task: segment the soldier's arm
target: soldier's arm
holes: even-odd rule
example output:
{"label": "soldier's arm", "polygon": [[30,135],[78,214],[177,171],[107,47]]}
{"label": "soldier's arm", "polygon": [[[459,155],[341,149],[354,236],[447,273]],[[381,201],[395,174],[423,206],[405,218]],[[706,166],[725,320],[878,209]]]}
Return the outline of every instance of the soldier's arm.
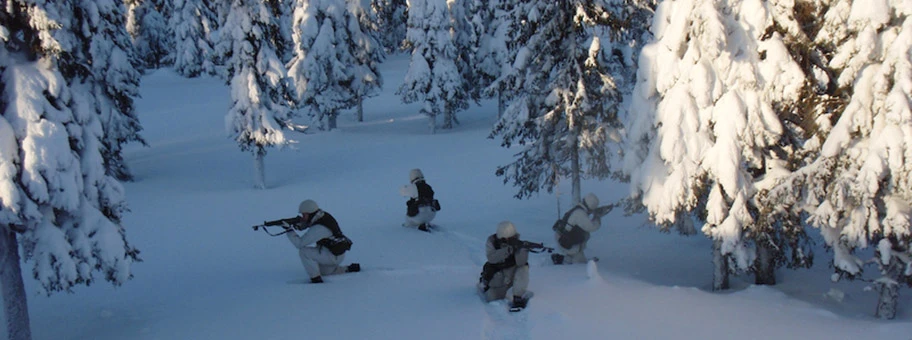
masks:
{"label": "soldier's arm", "polygon": [[303,236],[299,236],[296,232],[291,232],[285,233],[289,239],[297,248],[301,248],[311,244],[315,243],[321,239],[333,236],[330,230],[324,226],[320,225],[315,225],[307,229]]}
{"label": "soldier's arm", "polygon": [[505,246],[500,248],[496,248],[494,243],[490,237],[486,245],[486,254],[488,262],[495,263],[501,263],[505,261],[508,257],[512,255],[512,251],[509,247]]}

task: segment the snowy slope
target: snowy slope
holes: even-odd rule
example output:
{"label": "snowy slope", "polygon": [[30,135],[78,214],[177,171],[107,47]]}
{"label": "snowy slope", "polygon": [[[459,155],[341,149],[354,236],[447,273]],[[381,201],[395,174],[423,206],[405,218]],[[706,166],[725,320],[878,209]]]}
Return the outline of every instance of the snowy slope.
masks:
{"label": "snowy slope", "polygon": [[[481,303],[473,289],[484,261],[483,242],[501,220],[513,220],[524,239],[554,245],[550,227],[557,215],[557,201],[566,210],[569,195],[546,194],[524,201],[512,199],[514,191],[493,174],[496,166],[510,161],[513,151],[501,148],[496,141],[486,138],[497,110],[489,101],[460,115],[461,126],[428,136],[426,118],[417,114],[417,105],[405,105],[393,94],[407,67],[407,58],[398,55],[385,63],[386,91],[365,105],[365,123],[354,122],[350,113],[340,118],[341,129],[328,133],[299,135],[296,150],[271,150],[266,158],[266,190],[253,190],[253,161],[224,135],[224,116],[230,100],[223,82],[213,79],[183,79],[166,69],[144,77],[138,107],[150,148],[132,147],[125,155],[138,181],[125,184],[131,211],[125,218],[128,240],[142,251],[143,262],[134,265],[134,279],[117,289],[105,283],[77,288],[76,294],[36,295],[36,282],[26,277],[34,339],[392,339],[732,339],[811,339],[902,338],[912,334],[912,301],[904,295],[897,321],[879,321],[872,317],[876,292],[867,290],[865,281],[830,283],[827,262],[831,255],[820,250],[815,269],[800,271],[780,270],[778,287],[755,287],[748,276],[735,278],[732,292],[711,293],[710,243],[703,238],[662,234],[649,227],[642,216],[625,217],[616,211],[604,219],[602,229],[593,234],[588,255],[602,258],[597,267],[548,265],[546,254],[533,255],[530,290],[536,292],[526,313],[507,314],[503,302]],[[310,197],[335,216],[355,243],[345,262],[360,262],[365,272],[327,277],[324,285],[301,284],[307,276],[292,245],[283,237],[272,238],[249,227],[262,221],[294,216],[299,202]],[[445,231],[429,234],[401,227],[406,204],[397,189],[407,182],[409,168],[420,167],[443,205],[435,221]],[[593,191],[605,201],[627,193],[625,184],[585,182],[583,191]]]}

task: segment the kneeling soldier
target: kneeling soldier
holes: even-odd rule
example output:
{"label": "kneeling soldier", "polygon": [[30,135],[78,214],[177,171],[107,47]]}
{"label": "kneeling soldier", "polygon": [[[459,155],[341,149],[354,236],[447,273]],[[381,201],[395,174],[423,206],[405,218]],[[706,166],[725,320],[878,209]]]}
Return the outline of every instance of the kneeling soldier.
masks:
{"label": "kneeling soldier", "polygon": [[486,247],[487,262],[484,267],[478,287],[480,293],[487,302],[506,298],[508,290],[512,289],[513,300],[511,306],[511,310],[515,311],[526,307],[527,301],[525,295],[529,282],[529,267],[528,262],[529,250],[521,246],[521,241],[513,223],[508,221],[498,223],[497,232],[487,238]]}

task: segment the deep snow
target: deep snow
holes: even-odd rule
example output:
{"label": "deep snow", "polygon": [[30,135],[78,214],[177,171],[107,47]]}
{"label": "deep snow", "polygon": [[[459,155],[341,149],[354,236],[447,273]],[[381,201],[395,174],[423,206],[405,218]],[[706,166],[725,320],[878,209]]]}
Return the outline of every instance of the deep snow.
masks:
{"label": "deep snow", "polygon": [[[340,129],[329,133],[297,134],[296,150],[271,150],[266,158],[266,190],[253,189],[253,159],[225,136],[223,119],[230,101],[227,87],[216,78],[184,79],[166,69],[144,76],[137,106],[149,147],[131,146],[125,156],[138,180],[125,184],[131,211],[123,219],[129,241],[141,250],[142,262],[133,265],[134,278],[120,288],[102,282],[76,289],[74,294],[38,295],[37,283],[25,274],[34,339],[630,339],[634,338],[717,339],[845,339],[868,338],[901,339],[912,334],[912,301],[904,288],[897,320],[885,322],[872,317],[877,294],[865,281],[830,282],[829,254],[820,248],[812,270],[778,270],[780,285],[770,287],[753,286],[750,275],[734,277],[732,291],[711,293],[711,243],[702,236],[686,237],[658,232],[641,216],[624,217],[619,210],[608,215],[590,242],[588,255],[602,258],[596,265],[552,266],[545,255],[533,255],[530,290],[536,292],[526,312],[508,314],[504,302],[482,303],[473,292],[484,259],[483,242],[501,220],[513,220],[524,239],[555,245],[549,228],[558,215],[557,203],[567,210],[569,187],[562,184],[560,195],[544,193],[527,201],[513,199],[514,189],[493,174],[496,166],[510,162],[515,151],[501,148],[497,140],[487,139],[497,108],[489,101],[460,114],[461,126],[431,135],[417,105],[403,105],[394,93],[407,67],[407,56],[395,56],[384,64],[385,91],[365,104],[365,122],[355,122],[350,112],[339,118]],[[355,243],[345,262],[360,262],[365,272],[327,277],[324,285],[303,284],[306,274],[289,240],[253,231],[250,226],[269,220],[294,216],[299,202],[309,197],[335,216]],[[406,206],[397,189],[407,183],[409,168],[420,167],[443,205],[435,221],[445,231],[431,234],[401,227]],[[605,203],[628,192],[625,184],[585,181],[584,192],[595,192]]]}

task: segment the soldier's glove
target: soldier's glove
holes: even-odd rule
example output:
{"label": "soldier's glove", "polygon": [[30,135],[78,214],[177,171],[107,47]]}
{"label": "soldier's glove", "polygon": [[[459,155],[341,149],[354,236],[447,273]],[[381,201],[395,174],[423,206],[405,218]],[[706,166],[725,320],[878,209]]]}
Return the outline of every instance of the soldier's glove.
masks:
{"label": "soldier's glove", "polygon": [[503,239],[497,238],[496,237],[493,241],[493,245],[495,249],[500,249],[504,247],[506,245]]}
{"label": "soldier's glove", "polygon": [[510,244],[508,239],[497,238],[494,242],[494,245],[496,249],[506,249],[508,253],[512,254],[513,253],[513,249],[511,245]]}
{"label": "soldier's glove", "polygon": [[507,239],[506,238],[505,242],[510,248],[511,249],[511,253],[514,253],[520,249],[522,245],[522,241],[517,237],[512,237]]}
{"label": "soldier's glove", "polygon": [[283,221],[282,223],[282,227],[286,230],[289,230],[293,228],[288,222]]}

